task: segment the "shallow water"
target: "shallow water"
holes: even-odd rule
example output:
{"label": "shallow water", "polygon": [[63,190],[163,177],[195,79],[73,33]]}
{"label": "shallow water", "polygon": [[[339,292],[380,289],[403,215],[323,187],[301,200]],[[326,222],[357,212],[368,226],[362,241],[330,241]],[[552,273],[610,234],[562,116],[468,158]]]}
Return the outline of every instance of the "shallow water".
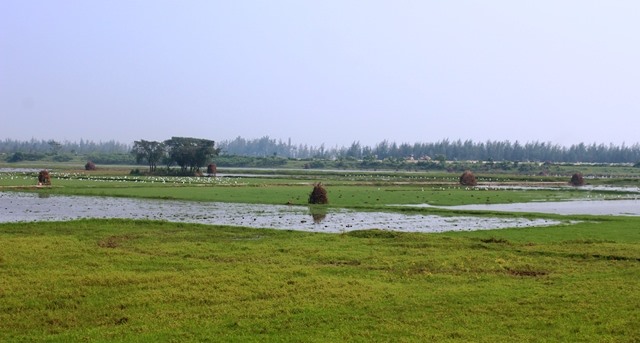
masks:
{"label": "shallow water", "polygon": [[560,221],[540,219],[475,217],[469,216],[444,217],[432,215],[412,215],[382,212],[359,212],[341,209],[331,210],[326,213],[312,213],[308,207],[299,206],[223,203],[178,201],[101,197],[67,196],[10,192],[0,192],[0,222],[59,221],[86,218],[121,218],[163,220],[175,222],[182,222],[249,227],[336,233],[354,230],[376,229],[410,232],[466,231],[518,227],[545,226],[560,224]]}
{"label": "shallow water", "polygon": [[634,186],[621,186],[599,185],[596,186],[592,185],[587,185],[578,187],[567,185],[544,186],[534,185],[491,185],[484,184],[473,187],[478,190],[561,190],[584,191],[600,191],[609,192],[613,191],[617,192],[634,193],[640,194],[640,187]]}
{"label": "shallow water", "polygon": [[35,172],[36,173],[42,170],[43,169],[33,168],[0,168],[0,173],[31,173]]}
{"label": "shallow water", "polygon": [[483,204],[448,206],[431,206],[426,204],[412,205],[404,205],[402,206],[423,207],[435,207],[456,210],[504,211],[505,212],[522,212],[545,213],[567,215],[617,215],[640,216],[640,200],[636,199],[621,199],[619,200],[582,200],[555,202],[535,202],[523,203],[501,204]]}

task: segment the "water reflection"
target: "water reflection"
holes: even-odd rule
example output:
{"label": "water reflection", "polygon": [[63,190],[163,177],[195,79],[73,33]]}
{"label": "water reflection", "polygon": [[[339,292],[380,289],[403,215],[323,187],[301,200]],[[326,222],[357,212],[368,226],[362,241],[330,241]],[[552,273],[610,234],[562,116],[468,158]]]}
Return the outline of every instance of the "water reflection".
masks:
{"label": "water reflection", "polygon": [[327,212],[328,212],[326,207],[309,206],[309,210],[315,224],[319,224],[324,220],[325,220],[327,216]]}

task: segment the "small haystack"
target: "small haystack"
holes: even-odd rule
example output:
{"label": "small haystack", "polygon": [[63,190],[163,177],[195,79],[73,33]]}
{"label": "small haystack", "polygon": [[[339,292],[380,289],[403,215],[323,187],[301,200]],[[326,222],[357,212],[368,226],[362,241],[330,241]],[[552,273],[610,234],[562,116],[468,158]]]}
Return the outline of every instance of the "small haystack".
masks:
{"label": "small haystack", "polygon": [[38,179],[38,185],[51,185],[51,180],[49,172],[47,170],[43,170],[39,172]]}
{"label": "small haystack", "polygon": [[573,186],[577,186],[575,187],[582,186],[586,183],[585,182],[583,176],[581,173],[574,173],[571,178],[570,183]]}
{"label": "small haystack", "polygon": [[459,182],[461,185],[466,186],[475,186],[477,185],[477,181],[475,175],[470,171],[465,171],[460,177]]}
{"label": "small haystack", "polygon": [[321,183],[317,183],[316,185],[315,183],[313,190],[309,196],[309,201],[307,201],[311,204],[327,204],[328,202],[327,192],[326,190]]}

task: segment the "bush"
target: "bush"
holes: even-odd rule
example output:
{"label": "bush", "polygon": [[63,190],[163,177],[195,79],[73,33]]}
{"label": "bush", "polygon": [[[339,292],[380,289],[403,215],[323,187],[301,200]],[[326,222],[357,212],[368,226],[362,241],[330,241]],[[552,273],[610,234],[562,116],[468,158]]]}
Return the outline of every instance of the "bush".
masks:
{"label": "bush", "polygon": [[12,163],[23,161],[25,159],[23,153],[19,152],[15,152],[15,153],[6,159],[7,162]]}
{"label": "bush", "polygon": [[318,160],[314,160],[314,161],[307,163],[304,164],[303,168],[306,169],[319,169],[324,168],[326,167],[326,163],[324,161]]}
{"label": "bush", "polygon": [[44,159],[47,155],[40,153],[30,153],[16,152],[10,156],[6,159],[6,161],[12,163],[24,161],[36,161]]}
{"label": "bush", "polygon": [[583,186],[585,183],[583,176],[581,173],[574,173],[571,178],[570,183],[571,185],[576,186]]}
{"label": "bush", "polygon": [[86,155],[87,159],[99,164],[103,165],[122,164],[136,164],[135,158],[132,154],[128,153],[93,153]]}
{"label": "bush", "polygon": [[65,154],[61,154],[57,155],[53,155],[52,160],[55,162],[68,162],[74,159],[73,158],[71,155]]}
{"label": "bush", "polygon": [[315,183],[313,190],[310,195],[309,197],[309,201],[307,201],[311,204],[327,204],[328,202],[327,192],[325,188],[323,187],[321,183],[317,183],[316,185]]}
{"label": "bush", "polygon": [[90,171],[96,170],[96,165],[92,161],[88,161],[85,165],[85,170]]}
{"label": "bush", "polygon": [[460,176],[460,180],[459,181],[461,185],[468,186],[475,186],[477,185],[477,181],[475,176],[472,172],[467,170]]}
{"label": "bush", "polygon": [[38,181],[39,185],[51,185],[51,180],[49,172],[46,170],[42,170],[41,172],[40,170],[38,177]]}

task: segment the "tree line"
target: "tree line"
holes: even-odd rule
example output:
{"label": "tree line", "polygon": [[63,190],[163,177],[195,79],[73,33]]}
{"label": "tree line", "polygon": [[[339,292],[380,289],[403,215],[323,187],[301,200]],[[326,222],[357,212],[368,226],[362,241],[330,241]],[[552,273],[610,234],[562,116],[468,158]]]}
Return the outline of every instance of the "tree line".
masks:
{"label": "tree line", "polygon": [[127,153],[131,150],[131,145],[118,142],[114,140],[96,142],[82,139],[78,142],[66,141],[44,140],[38,140],[34,139],[22,141],[11,139],[0,140],[0,153],[13,153],[18,152],[44,154],[48,153],[57,154],[62,154],[66,153],[83,155],[95,153],[105,153],[109,154],[120,153]]}
{"label": "tree line", "polygon": [[221,142],[219,146],[223,154],[261,157],[275,156],[306,159],[310,158],[323,159],[332,159],[349,158],[361,160],[406,159],[413,158],[417,160],[443,160],[522,161],[579,162],[602,163],[635,163],[640,161],[640,144],[629,145],[599,144],[594,143],[589,145],[583,143],[575,144],[568,147],[550,143],[534,141],[525,143],[505,141],[497,141],[475,142],[471,140],[445,140],[429,143],[398,143],[385,140],[373,146],[362,145],[357,140],[347,147],[335,147],[327,149],[324,145],[318,147],[291,144],[290,140],[286,142],[266,137],[250,140],[239,137],[233,140]]}
{"label": "tree line", "polygon": [[[516,161],[615,163],[637,163],[640,159],[640,143],[631,145],[597,144],[578,143],[567,147],[552,143],[535,141],[526,143],[505,141],[476,142],[471,140],[444,140],[428,143],[398,143],[385,140],[372,146],[364,145],[357,141],[348,146],[326,148],[324,144],[315,147],[305,144],[292,144],[291,140],[283,141],[264,136],[256,139],[247,139],[240,137],[219,142],[215,148],[220,155],[230,156],[275,157],[301,159],[335,159],[382,160],[388,159],[447,160]],[[91,156],[99,163],[121,163],[134,160],[131,152],[139,148],[134,145],[120,143],[115,141],[97,142],[82,140],[78,142],[42,140],[21,141],[6,139],[0,142],[0,153],[17,159],[36,160],[45,155],[53,155],[62,160],[72,155],[82,155]],[[164,156],[149,168],[155,168],[157,164],[169,162],[169,156]],[[187,162],[172,161],[178,165],[183,166],[188,170],[193,167]],[[166,140],[163,144],[163,149],[168,148]]]}
{"label": "tree line", "polygon": [[33,139],[26,141],[22,141],[6,139],[0,142],[0,155],[6,162],[36,161],[48,159],[58,162],[65,162],[73,160],[75,156],[82,156],[96,163],[105,164],[128,164],[135,163],[130,153],[131,146],[112,140],[105,142],[95,142],[82,139],[78,142],[47,140],[39,140]]}
{"label": "tree line", "polygon": [[446,140],[430,143],[398,144],[394,142],[383,141],[373,147],[361,146],[357,141],[347,148],[342,148],[339,152],[339,156],[361,159],[372,158],[376,159],[395,158],[434,159],[464,160],[499,161],[541,161],[558,162],[621,163],[634,163],[640,160],[640,143],[629,146],[624,144],[620,146],[615,145],[593,144],[589,145],[582,143],[572,145],[568,147],[550,143],[537,141],[524,143],[505,141],[496,141],[476,142],[469,140],[464,141],[458,140],[452,141]]}

